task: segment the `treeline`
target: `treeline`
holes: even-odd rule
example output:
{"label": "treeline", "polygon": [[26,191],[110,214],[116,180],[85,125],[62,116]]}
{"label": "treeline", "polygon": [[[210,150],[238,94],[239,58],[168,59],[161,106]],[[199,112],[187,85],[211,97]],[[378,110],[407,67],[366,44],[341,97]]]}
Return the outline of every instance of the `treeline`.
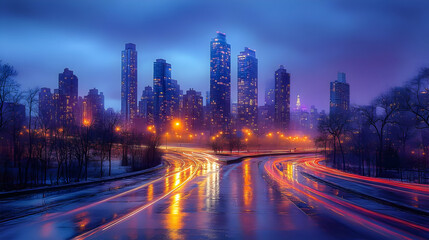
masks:
{"label": "treeline", "polygon": [[161,163],[161,154],[158,148],[159,138],[153,134],[146,132],[133,130],[121,124],[120,115],[113,112],[106,112],[98,123],[85,122],[81,125],[59,126],[53,123],[52,119],[47,119],[38,112],[38,101],[39,89],[37,88],[21,91],[19,84],[13,78],[18,74],[11,65],[0,63],[0,172],[0,190],[10,190],[36,186],[70,183],[86,180],[90,177],[102,177],[112,175],[112,159],[116,159],[123,166],[130,171],[134,171],[149,168]]}
{"label": "treeline", "polygon": [[429,183],[429,148],[429,68],[423,68],[418,75],[400,87],[396,87],[382,94],[372,101],[370,105],[364,106],[353,106],[350,110],[335,114],[331,114],[319,124],[319,135],[315,141],[318,147],[324,149],[328,163],[339,169],[363,175],[404,180],[421,183]]}

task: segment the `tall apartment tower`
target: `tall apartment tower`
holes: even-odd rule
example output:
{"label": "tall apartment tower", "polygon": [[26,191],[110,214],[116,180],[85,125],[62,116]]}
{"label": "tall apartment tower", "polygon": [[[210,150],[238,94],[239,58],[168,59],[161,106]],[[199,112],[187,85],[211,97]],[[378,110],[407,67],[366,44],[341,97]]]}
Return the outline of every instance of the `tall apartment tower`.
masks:
{"label": "tall apartment tower", "polygon": [[256,57],[255,51],[250,49],[246,47],[238,56],[238,74],[237,79],[238,99],[237,103],[238,121],[238,126],[241,128],[245,128],[250,129],[255,132],[259,131],[257,125],[258,113],[258,60]]}
{"label": "tall apartment tower", "polygon": [[53,100],[53,96],[50,88],[41,88],[39,92],[39,114],[41,122],[41,124],[45,126],[46,127],[53,127],[55,122],[55,112]]}
{"label": "tall apartment tower", "polygon": [[167,63],[165,59],[157,59],[154,63],[153,89],[154,95],[154,122],[157,129],[163,131],[166,125],[168,111],[167,96],[167,92],[170,92],[169,87],[171,80],[171,64]]}
{"label": "tall apartment tower", "polygon": [[185,123],[186,130],[193,132],[201,130],[203,126],[203,120],[204,122],[203,113],[203,98],[201,94],[201,92],[198,92],[192,89],[189,89],[183,97],[183,115]]}
{"label": "tall apartment tower", "polygon": [[104,116],[104,96],[102,92],[98,93],[98,89],[94,88],[89,90],[88,95],[84,97],[83,102],[83,119],[92,125],[99,126],[102,124]]}
{"label": "tall apartment tower", "polygon": [[226,133],[230,133],[231,117],[231,79],[230,58],[231,54],[230,49],[230,45],[226,41],[226,34],[217,31],[217,36],[210,42],[210,106],[211,116],[210,120],[211,130],[212,133],[222,131]]}
{"label": "tall apartment tower", "polygon": [[330,116],[332,117],[337,116],[341,116],[348,112],[349,111],[350,97],[350,87],[348,83],[346,81],[346,77],[345,73],[339,72],[335,81],[330,83]]}
{"label": "tall apartment tower", "polygon": [[279,69],[275,71],[275,111],[274,122],[278,130],[284,131],[289,129],[290,121],[290,74],[286,70],[282,64]]}
{"label": "tall apartment tower", "polygon": [[59,87],[58,91],[59,95],[59,112],[60,124],[63,126],[69,126],[79,124],[81,119],[78,119],[79,114],[78,110],[78,78],[74,75],[72,71],[65,67],[64,72],[59,74]]}
{"label": "tall apartment tower", "polygon": [[144,90],[143,91],[141,99],[139,102],[139,111],[140,117],[144,118],[146,121],[146,123],[151,125],[155,122],[153,121],[154,103],[154,97],[153,90],[151,86],[146,86]]}
{"label": "tall apartment tower", "polygon": [[137,115],[137,56],[136,45],[131,43],[127,43],[121,55],[122,59],[121,76],[121,114],[122,118],[125,123],[132,123],[132,121]]}

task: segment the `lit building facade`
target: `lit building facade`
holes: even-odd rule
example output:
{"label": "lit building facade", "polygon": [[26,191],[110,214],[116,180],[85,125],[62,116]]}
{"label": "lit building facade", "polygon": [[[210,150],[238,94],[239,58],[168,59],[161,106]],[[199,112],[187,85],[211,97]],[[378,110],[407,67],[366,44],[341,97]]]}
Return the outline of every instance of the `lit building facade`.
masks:
{"label": "lit building facade", "polygon": [[144,90],[143,91],[141,99],[139,102],[139,111],[140,117],[144,118],[146,121],[146,123],[151,125],[154,124],[153,116],[154,112],[154,97],[153,90],[151,86],[146,86]]}
{"label": "lit building facade", "polygon": [[122,59],[121,76],[121,114],[122,118],[125,123],[132,123],[132,121],[137,115],[137,56],[136,45],[128,42],[125,46],[125,50],[123,50],[121,55]]}
{"label": "lit building facade", "polygon": [[54,102],[52,93],[50,88],[41,88],[39,92],[39,106],[38,104],[39,112],[39,116],[43,127],[53,127],[55,123],[55,118],[54,120],[55,113]]}
{"label": "lit building facade", "polygon": [[237,108],[238,116],[238,126],[240,129],[244,128],[249,129],[255,132],[259,131],[258,130],[258,92],[258,60],[255,51],[250,49],[246,47],[238,56],[238,72],[237,76],[238,102]]}
{"label": "lit building facade", "polygon": [[231,54],[230,50],[230,46],[226,41],[226,35],[223,33],[217,32],[217,36],[210,42],[210,106],[211,116],[210,120],[211,130],[212,133],[222,131],[226,133],[230,133],[231,117],[231,79],[230,58]]}
{"label": "lit building facade", "polygon": [[279,69],[275,73],[275,99],[274,110],[275,108],[274,122],[277,129],[283,131],[289,129],[290,121],[290,74],[286,70],[282,64]]}
{"label": "lit building facade", "polygon": [[78,104],[78,78],[74,75],[72,71],[65,67],[64,72],[59,74],[59,90],[58,88],[59,100],[58,98],[59,107],[58,116],[60,120],[60,124],[63,126],[79,125],[80,123]]}
{"label": "lit building facade", "polygon": [[83,102],[83,118],[84,120],[92,125],[97,126],[101,126],[102,122],[103,122],[104,112],[105,111],[104,106],[104,96],[102,92],[98,93],[98,89],[89,89],[88,95],[84,97]]}
{"label": "lit building facade", "polygon": [[172,121],[173,119],[181,117],[180,116],[180,112],[181,106],[180,108],[181,97],[181,93],[180,86],[177,81],[178,80],[171,79],[167,81],[166,94],[166,122]]}
{"label": "lit building facade", "polygon": [[266,105],[270,105],[274,106],[275,100],[275,90],[272,88],[267,88],[265,91],[265,103]]}
{"label": "lit building facade", "polygon": [[162,131],[167,130],[168,123],[174,119],[179,117],[180,101],[180,86],[177,82],[177,80],[171,79],[171,64],[167,63],[165,59],[157,59],[154,63],[154,76],[153,81],[154,103],[154,123],[156,127]]}
{"label": "lit building facade", "polygon": [[193,132],[201,130],[203,126],[203,120],[204,122],[203,113],[203,98],[200,92],[198,92],[192,89],[189,89],[183,97],[183,116],[185,123],[186,130]]}

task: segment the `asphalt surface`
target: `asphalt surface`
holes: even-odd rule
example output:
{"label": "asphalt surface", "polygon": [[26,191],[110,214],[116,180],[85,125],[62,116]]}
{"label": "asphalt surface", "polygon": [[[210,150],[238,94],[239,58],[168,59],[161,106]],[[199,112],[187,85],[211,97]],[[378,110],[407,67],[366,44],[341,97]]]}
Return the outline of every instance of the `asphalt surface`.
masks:
{"label": "asphalt surface", "polygon": [[[166,159],[169,164],[165,169],[140,176],[107,183],[55,192],[4,199],[0,200],[0,239],[207,239],[429,239],[429,218],[425,214],[429,196],[426,186],[376,181],[334,171],[321,165],[317,156],[313,154],[248,158],[238,164],[220,165],[215,158],[205,153],[184,152],[167,154]],[[401,208],[401,204],[412,208]]]}

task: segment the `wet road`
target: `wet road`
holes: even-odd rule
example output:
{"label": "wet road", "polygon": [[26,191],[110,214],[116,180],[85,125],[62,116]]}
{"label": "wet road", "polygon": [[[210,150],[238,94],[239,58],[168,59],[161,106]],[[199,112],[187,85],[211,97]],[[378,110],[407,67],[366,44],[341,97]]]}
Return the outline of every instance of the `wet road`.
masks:
{"label": "wet road", "polygon": [[[296,239],[415,239],[428,237],[428,217],[411,209],[401,210],[396,207],[361,195],[359,191],[372,190],[380,193],[380,197],[388,197],[390,192],[395,191],[393,200],[413,205],[416,209],[425,209],[425,205],[415,204],[424,201],[429,197],[422,186],[406,184],[400,187],[392,187],[387,183],[356,178],[332,171],[320,165],[316,156],[307,154],[276,157],[264,157],[247,159],[240,163],[228,165],[220,165],[208,154],[187,152],[167,155],[169,166],[161,171],[130,179],[44,196],[33,196],[26,199],[9,199],[0,201],[1,209],[8,209],[2,215],[3,220],[0,224],[0,239],[65,239],[69,238],[82,239],[279,239],[287,238]],[[19,209],[22,216],[15,219],[11,216]],[[27,216],[23,214],[32,208],[34,213]]]}

